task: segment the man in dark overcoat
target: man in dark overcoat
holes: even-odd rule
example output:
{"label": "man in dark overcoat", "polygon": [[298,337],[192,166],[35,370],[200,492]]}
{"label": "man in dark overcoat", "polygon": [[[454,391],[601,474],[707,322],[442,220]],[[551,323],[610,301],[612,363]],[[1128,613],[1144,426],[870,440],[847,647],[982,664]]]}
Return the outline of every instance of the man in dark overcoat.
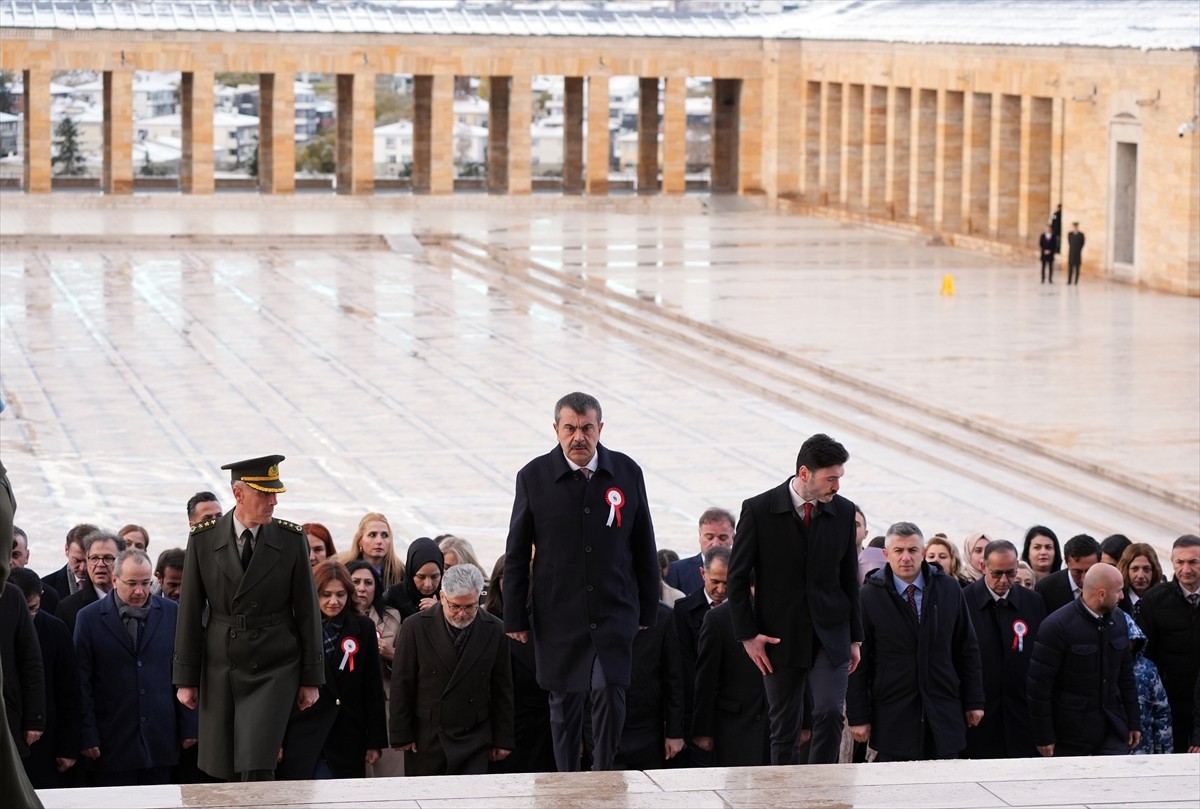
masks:
{"label": "man in dark overcoat", "polygon": [[735,640],[731,609],[726,603],[712,608],[704,617],[699,637],[693,721],[689,732],[695,745],[710,756],[706,765],[715,767],[760,766],[770,765],[770,738],[766,696],[762,674],[746,654],[741,643]]}
{"label": "man in dark overcoat", "polygon": [[1122,755],[1136,747],[1140,739],[1141,716],[1127,625],[1122,615],[1112,614],[1123,593],[1123,579],[1116,567],[1098,562],[1085,574],[1081,596],[1050,614],[1042,623],[1029,667],[1027,694],[1035,745],[1042,756]]}
{"label": "man in dark overcoat", "polygon": [[[683,672],[687,673],[684,679],[684,725],[685,739],[691,738],[689,729],[693,717],[695,673],[697,664],[698,640],[703,622],[710,609],[724,602],[727,597],[728,564],[730,559],[730,550],[728,546],[713,543],[702,552],[702,587],[674,604],[673,617],[679,644]],[[691,766],[709,766],[707,752],[692,745],[686,752]],[[733,529],[731,520],[729,531]]]}
{"label": "man in dark overcoat", "polygon": [[[217,778],[243,780],[272,780],[292,703],[305,710],[316,702],[325,676],[321,623],[303,529],[299,525],[272,518],[277,493],[285,491],[277,469],[284,456],[275,455],[229,464],[236,507],[221,517],[193,525],[186,553],[174,661],[174,679],[182,704],[200,708],[199,768]],[[206,602],[210,608],[206,631],[203,621]]]}
{"label": "man in dark overcoat", "polygon": [[[798,742],[803,722],[806,688],[812,695],[812,737],[808,763],[835,763],[839,760],[847,677],[858,664],[862,638],[854,503],[837,494],[849,455],[843,446],[825,434],[816,434],[805,441],[797,456],[795,477],[744,502],[736,533],[729,571],[728,593],[736,637],[763,674],[771,713],[772,764],[800,764]],[[757,578],[756,599],[750,603],[751,573]]]}
{"label": "man in dark overcoat", "polygon": [[98,786],[121,786],[169,784],[172,767],[178,763],[183,744],[194,745],[197,739],[196,715],[174,698],[171,675],[177,614],[176,603],[150,593],[153,581],[151,560],[140,548],[122,551],[113,567],[114,587],[105,597],[79,611],[74,636],[82,696],[81,725],[82,752]]}
{"label": "man in dark overcoat", "polygon": [[633,640],[640,627],[651,627],[656,619],[662,582],[642,470],[631,458],[599,444],[603,424],[600,404],[592,395],[572,392],[556,403],[553,424],[559,444],[552,451],[529,462],[517,475],[504,572],[505,629],[514,640],[527,642],[532,627],[539,685],[551,692],[550,709],[556,762],[560,771],[579,770],[585,700],[592,695],[593,770],[610,770],[625,720],[625,693],[631,678]]}
{"label": "man in dark overcoat", "polygon": [[1040,625],[1045,616],[1045,605],[1037,592],[1014,584],[1018,569],[1018,552],[1013,544],[1005,540],[994,540],[985,547],[985,574],[966,588],[964,594],[978,641],[985,697],[984,716],[980,724],[967,730],[967,757],[972,758],[1012,758],[1036,756],[1029,719],[1026,689],[1029,662]]}
{"label": "man in dark overcoat", "polygon": [[1072,230],[1068,234],[1068,284],[1078,284],[1082,259],[1082,252],[1085,242],[1085,235],[1079,228],[1079,222],[1073,222]]}
{"label": "man in dark overcoat", "polygon": [[405,751],[405,776],[486,774],[489,761],[504,760],[514,748],[514,704],[510,655],[501,620],[479,608],[479,595],[484,585],[481,571],[471,564],[448,567],[443,578],[440,602],[405,619],[397,636],[390,691],[390,738],[392,747]]}
{"label": "man in dark overcoat", "polygon": [[888,564],[868,577],[862,595],[864,638],[861,664],[851,677],[846,710],[854,741],[868,742],[878,752],[877,761],[897,761],[958,758],[966,746],[966,730],[983,719],[984,695],[977,642],[960,583],[924,561],[924,536],[913,523],[902,522],[891,525],[885,535]]}

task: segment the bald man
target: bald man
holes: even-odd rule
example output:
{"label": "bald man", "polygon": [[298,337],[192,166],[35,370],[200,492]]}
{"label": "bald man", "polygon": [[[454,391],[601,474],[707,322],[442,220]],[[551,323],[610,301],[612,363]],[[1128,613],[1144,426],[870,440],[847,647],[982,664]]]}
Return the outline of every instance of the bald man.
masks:
{"label": "bald man", "polygon": [[1123,615],[1113,613],[1122,595],[1123,578],[1117,569],[1107,563],[1094,564],[1084,576],[1081,597],[1051,613],[1040,626],[1029,667],[1027,694],[1035,746],[1042,756],[1103,755],[1125,755],[1140,741],[1140,714],[1127,627]]}

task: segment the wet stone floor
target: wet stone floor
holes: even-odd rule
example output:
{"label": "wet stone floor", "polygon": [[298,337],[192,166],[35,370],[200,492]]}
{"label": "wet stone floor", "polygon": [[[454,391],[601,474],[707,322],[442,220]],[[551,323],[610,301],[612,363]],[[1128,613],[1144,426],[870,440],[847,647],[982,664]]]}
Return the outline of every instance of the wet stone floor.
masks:
{"label": "wet stone floor", "polygon": [[[865,508],[872,535],[901,518],[959,540],[976,530],[1019,542],[1030,524],[1048,524],[1060,535],[1123,533],[1167,551],[1172,538],[1200,526],[1200,301],[1085,277],[1078,287],[1039,285],[1037,264],[928,244],[923,237],[734,205],[729,211],[694,198],[668,205],[464,204],[433,200],[405,206],[344,201],[265,207],[240,197],[190,206],[147,199],[116,210],[83,200],[42,206],[5,196],[0,217],[0,450],[18,495],[17,521],[30,535],[35,570],[61,566],[61,538],[74,522],[147,526],[153,552],[186,542],[185,500],[208,488],[232,504],[220,464],[261,454],[286,454],[278,517],[325,523],[343,548],[364,512],[382,511],[400,540],[451,532],[471,540],[486,568],[503,549],[515,473],[525,461],[552,448],[552,407],[559,395],[577,389],[594,393],[604,406],[604,444],[632,455],[644,468],[660,546],[694,553],[696,516],[711,504],[737,511],[742,500],[784,480],[806,435],[823,430],[842,441],[851,453],[842,492]],[[956,295],[938,294],[950,274]]]}

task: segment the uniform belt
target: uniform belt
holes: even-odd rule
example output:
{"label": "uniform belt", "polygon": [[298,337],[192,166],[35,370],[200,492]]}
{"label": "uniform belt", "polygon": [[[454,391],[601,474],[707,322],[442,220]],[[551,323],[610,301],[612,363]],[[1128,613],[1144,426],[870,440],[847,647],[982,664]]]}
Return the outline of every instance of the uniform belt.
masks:
{"label": "uniform belt", "polygon": [[210,613],[210,621],[226,625],[238,630],[261,628],[279,624],[282,620],[281,614],[273,614],[261,616],[231,615],[217,613],[215,611]]}

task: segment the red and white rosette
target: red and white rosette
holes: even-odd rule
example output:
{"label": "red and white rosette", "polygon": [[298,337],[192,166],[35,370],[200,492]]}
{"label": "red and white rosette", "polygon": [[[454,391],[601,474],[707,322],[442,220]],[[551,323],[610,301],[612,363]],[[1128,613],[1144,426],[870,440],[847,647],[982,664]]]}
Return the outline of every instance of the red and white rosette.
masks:
{"label": "red and white rosette", "polygon": [[1024,620],[1018,619],[1013,622],[1012,627],[1014,638],[1012,648],[1019,652],[1023,652],[1023,640],[1028,632],[1028,625]]}
{"label": "red and white rosette", "polygon": [[625,499],[623,493],[618,488],[614,487],[606,490],[605,499],[610,507],[609,515],[606,525],[608,527],[612,527],[615,521],[617,528],[622,525],[621,510],[625,503]]}
{"label": "red and white rosette", "polygon": [[342,670],[354,671],[354,658],[358,650],[358,645],[356,639],[352,637],[347,637],[342,640],[341,645],[344,655],[339,667],[339,671]]}

